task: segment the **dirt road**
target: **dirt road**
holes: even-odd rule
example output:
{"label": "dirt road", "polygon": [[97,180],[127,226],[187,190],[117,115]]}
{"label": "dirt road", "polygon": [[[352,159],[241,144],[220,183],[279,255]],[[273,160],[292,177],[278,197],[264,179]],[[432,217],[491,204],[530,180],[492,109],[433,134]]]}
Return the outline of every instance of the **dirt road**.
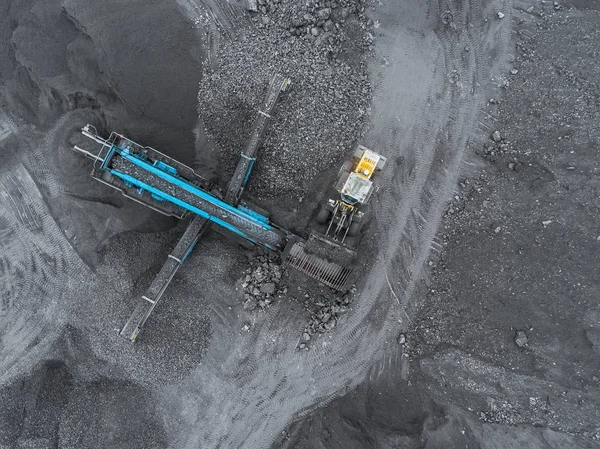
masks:
{"label": "dirt road", "polygon": [[[597,167],[597,59],[589,57],[597,43],[598,14],[591,3],[575,2],[571,4],[516,4],[512,12],[518,41],[514,64],[502,95],[490,94],[481,126],[489,126],[486,141],[473,143],[471,160],[479,167],[462,175],[452,203],[446,208],[437,237],[443,249],[430,255],[431,279],[407,331],[359,388],[291,426],[278,444],[300,449],[313,447],[346,448],[382,447],[425,448],[465,447],[470,448],[598,448],[598,352],[597,275],[588,262],[596,259],[597,179],[590,175]],[[410,374],[401,369],[402,359],[410,360]]]}
{"label": "dirt road", "polygon": [[[464,200],[452,205],[453,213],[446,215],[443,236],[447,248],[434,270],[434,281],[424,305],[418,330],[423,337],[419,350],[428,353],[418,363],[426,378],[433,379],[431,391],[446,390],[458,406],[465,399],[484,421],[507,424],[527,423],[584,436],[593,441],[600,438],[598,423],[600,398],[597,393],[599,359],[597,334],[600,326],[597,301],[598,281],[596,270],[587,267],[597,256],[597,177],[591,174],[597,171],[598,59],[588,57],[596,46],[599,13],[583,9],[557,10],[539,26],[537,33],[519,39],[519,60],[506,93],[494,114],[503,135],[499,143],[490,138],[478,151],[485,168],[476,189],[461,188]],[[467,380],[456,391],[454,377]],[[518,13],[521,19],[531,19],[526,8]]]}
{"label": "dirt road", "polygon": [[[385,174],[373,236],[367,244],[372,248],[373,267],[361,281],[354,311],[330,335],[320,341],[306,354],[296,350],[304,320],[284,302],[276,303],[243,341],[239,336],[234,350],[222,356],[223,347],[231,346],[232,337],[228,329],[216,329],[204,363],[181,385],[167,390],[171,409],[180,409],[183,424],[177,434],[184,435],[173,447],[233,447],[258,448],[268,446],[291,421],[361,382],[373,362],[408,324],[405,311],[428,253],[446,202],[451,194],[463,162],[463,155],[472,138],[485,97],[485,88],[492,76],[500,76],[506,68],[511,20],[499,21],[495,11],[506,9],[504,3],[464,4],[460,9],[447,11],[436,4],[385,2],[371,14],[376,24],[377,42],[371,74],[375,89],[370,129],[365,143],[387,156],[391,167]],[[186,392],[186,407],[178,407],[174,395],[182,386]],[[496,57],[494,67],[486,63],[492,52]],[[228,316],[231,328],[236,329],[235,318]],[[194,410],[195,399],[204,405]],[[445,17],[453,20],[444,24]]]}

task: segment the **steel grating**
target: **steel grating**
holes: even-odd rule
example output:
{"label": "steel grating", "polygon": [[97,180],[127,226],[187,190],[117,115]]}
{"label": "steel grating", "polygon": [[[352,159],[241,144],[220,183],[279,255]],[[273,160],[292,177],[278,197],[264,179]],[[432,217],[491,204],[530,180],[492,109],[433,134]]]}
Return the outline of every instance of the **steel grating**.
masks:
{"label": "steel grating", "polygon": [[305,243],[298,240],[292,247],[286,257],[284,262],[288,265],[338,291],[343,290],[350,277],[352,270],[314,255],[306,253],[304,249]]}

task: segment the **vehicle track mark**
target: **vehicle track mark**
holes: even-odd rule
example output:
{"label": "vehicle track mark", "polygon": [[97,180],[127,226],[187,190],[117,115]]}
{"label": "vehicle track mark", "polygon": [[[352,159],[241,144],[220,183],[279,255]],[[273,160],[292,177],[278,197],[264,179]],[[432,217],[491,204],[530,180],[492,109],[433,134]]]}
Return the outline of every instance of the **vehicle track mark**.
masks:
{"label": "vehicle track mark", "polygon": [[[26,192],[31,191],[23,185],[22,179],[18,170],[12,173],[7,173],[2,181],[0,181],[0,195],[6,204],[10,207],[17,218],[26,226],[33,231],[41,229],[41,220],[34,210],[31,200]],[[37,188],[33,191],[37,192]],[[26,179],[30,179],[28,176]]]}
{"label": "vehicle track mark", "polygon": [[17,129],[15,122],[5,112],[0,109],[0,143],[14,133]]}
{"label": "vehicle track mark", "polygon": [[0,241],[3,249],[0,253],[0,283],[3,296],[1,314],[3,318],[0,324],[0,384],[33,364],[43,352],[43,344],[58,336],[59,328],[57,324],[65,318],[60,312],[60,303],[66,284],[64,276],[81,270],[84,266],[62,234],[51,216],[35,183],[23,165],[18,165],[0,176],[1,189],[14,200],[15,206],[0,209]]}

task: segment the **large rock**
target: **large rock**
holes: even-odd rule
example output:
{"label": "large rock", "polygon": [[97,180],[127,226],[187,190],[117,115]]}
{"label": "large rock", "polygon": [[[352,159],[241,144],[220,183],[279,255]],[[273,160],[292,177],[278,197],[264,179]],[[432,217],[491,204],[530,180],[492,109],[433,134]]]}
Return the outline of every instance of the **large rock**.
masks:
{"label": "large rock", "polygon": [[317,13],[318,17],[322,20],[328,20],[331,14],[331,9],[329,8],[322,8],[324,9],[320,9]]}
{"label": "large rock", "polygon": [[260,286],[260,292],[266,294],[271,295],[275,293],[275,287],[276,289],[275,283],[271,282],[267,283],[265,283]]}

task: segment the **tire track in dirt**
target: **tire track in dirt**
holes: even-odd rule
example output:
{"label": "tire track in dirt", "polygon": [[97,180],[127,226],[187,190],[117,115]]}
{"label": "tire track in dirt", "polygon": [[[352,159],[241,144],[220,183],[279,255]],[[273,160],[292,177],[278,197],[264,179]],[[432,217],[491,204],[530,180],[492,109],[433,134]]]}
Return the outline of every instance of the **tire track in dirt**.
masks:
{"label": "tire track in dirt", "polygon": [[[26,185],[30,178],[28,175],[23,180],[23,174],[22,167],[13,172],[6,173],[2,181],[0,181],[0,196],[3,200],[3,204],[11,208],[14,214],[21,222],[24,225],[32,231],[41,230],[42,225],[41,220],[34,210],[34,206],[30,200]],[[36,188],[33,194],[39,193]]]}
{"label": "tire track in dirt", "polygon": [[[182,388],[207,399],[201,410],[181,412],[184,429],[172,447],[190,447],[267,448],[289,423],[355,386],[369,373],[375,376],[387,366],[385,361],[370,373],[371,366],[384,357],[387,347],[394,344],[397,333],[406,327],[406,311],[429,253],[442,214],[455,185],[472,133],[477,130],[477,119],[486,94],[478,87],[489,79],[490,71],[486,57],[491,52],[485,37],[496,32],[498,27],[510,27],[510,21],[494,20],[494,13],[509,4],[500,0],[482,5],[465,2],[402,3],[389,1],[380,5],[375,18],[379,23],[373,74],[375,93],[371,128],[365,144],[387,155],[390,167],[381,174],[382,189],[373,208],[379,211],[364,246],[373,248],[373,266],[363,278],[353,309],[331,334],[315,342],[309,353],[295,351],[302,324],[276,303],[268,318],[246,347],[229,357],[198,369]],[[229,376],[242,360],[258,361],[242,368],[245,382],[241,385]],[[445,25],[440,17],[449,9],[454,21]],[[496,43],[501,53],[507,51],[503,43]],[[405,160],[402,165],[395,164],[399,156]],[[217,345],[221,338],[215,337],[212,343]]]}
{"label": "tire track in dirt", "polygon": [[2,232],[0,259],[0,281],[3,293],[2,320],[0,326],[0,385],[34,365],[44,353],[51,342],[60,335],[61,324],[66,318],[63,312],[61,302],[64,298],[65,286],[69,284],[65,277],[82,269],[83,265],[61,233],[50,214],[36,185],[24,166],[20,165],[0,177],[0,184],[6,188],[18,180],[21,189],[17,195],[13,189],[9,194],[21,207],[27,207],[28,213],[19,213],[24,209],[0,208],[0,220]]}
{"label": "tire track in dirt", "polygon": [[31,368],[44,356],[48,348],[61,332],[62,324],[66,321],[71,303],[67,298],[71,288],[70,280],[85,270],[85,266],[56,223],[44,198],[56,198],[63,190],[50,162],[55,154],[57,129],[73,118],[73,114],[67,114],[56,126],[45,135],[41,135],[31,127],[12,128],[12,133],[27,147],[21,163],[0,171],[0,197],[4,207],[0,208],[0,234],[2,249],[0,253],[0,283],[3,294],[0,331],[0,385]]}
{"label": "tire track in dirt", "polygon": [[[474,69],[470,74],[471,93],[478,95],[479,99],[468,106],[460,109],[465,112],[458,117],[453,118],[455,128],[463,132],[453,133],[457,141],[454,146],[463,149],[460,153],[452,154],[452,158],[448,161],[449,173],[454,175],[439,179],[439,190],[442,194],[437,196],[437,200],[431,204],[426,212],[428,217],[427,222],[436,224],[434,226],[428,226],[421,235],[422,248],[434,238],[448,199],[455,188],[457,176],[461,171],[465,156],[464,151],[476,145],[481,136],[473,136],[471,130],[481,114],[479,107],[481,103],[481,98],[485,93],[478,87],[483,84],[486,71],[501,71],[505,69],[502,63],[506,62],[499,59],[500,69],[491,69],[484,67],[484,54],[490,54],[492,47],[500,43],[506,50],[510,44],[510,20],[511,8],[505,4],[503,9],[507,24],[496,28],[495,32],[488,34],[484,40],[474,32],[472,27],[466,26],[467,33],[465,47],[469,47],[469,65]],[[479,1],[471,0],[466,10],[467,14],[464,18],[464,23],[481,23],[485,17],[490,17],[483,10]],[[461,45],[457,46],[446,46],[446,61],[460,60]],[[413,271],[420,270],[425,264],[429,251],[421,251],[420,255],[414,262],[412,266]],[[415,288],[419,278],[415,276],[411,278],[405,290],[405,306]],[[431,180],[427,185],[432,185],[435,180]]]}
{"label": "tire track in dirt", "polygon": [[16,131],[17,127],[13,120],[6,114],[0,109],[0,142],[1,142],[12,134]]}

